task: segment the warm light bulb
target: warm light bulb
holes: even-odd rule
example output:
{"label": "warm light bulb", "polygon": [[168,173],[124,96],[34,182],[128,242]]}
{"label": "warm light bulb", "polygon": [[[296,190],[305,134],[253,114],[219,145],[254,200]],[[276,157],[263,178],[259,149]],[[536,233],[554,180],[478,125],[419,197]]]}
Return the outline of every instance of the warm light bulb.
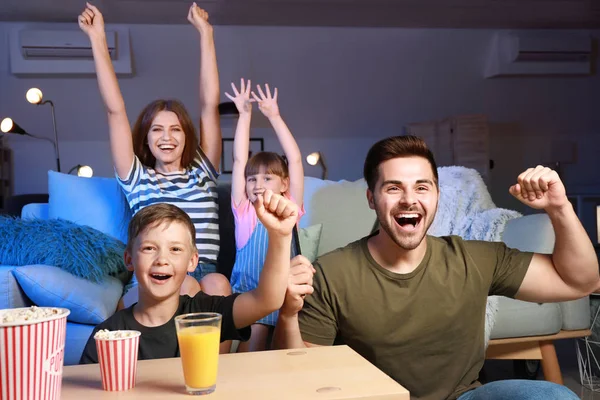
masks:
{"label": "warm light bulb", "polygon": [[13,126],[13,122],[12,119],[7,117],[8,118],[4,118],[0,124],[0,131],[4,132],[2,133],[7,133],[11,130]]}
{"label": "warm light bulb", "polygon": [[313,165],[313,166],[317,164],[320,158],[320,154],[317,152],[313,152],[306,157],[306,160],[309,165]]}
{"label": "warm light bulb", "polygon": [[93,170],[90,166],[84,165],[80,167],[79,166],[77,174],[79,177],[83,177],[90,178],[93,176]]}
{"label": "warm light bulb", "polygon": [[27,101],[31,103],[32,104],[38,104],[42,101],[43,95],[41,90],[37,88],[32,88],[27,91],[26,96]]}

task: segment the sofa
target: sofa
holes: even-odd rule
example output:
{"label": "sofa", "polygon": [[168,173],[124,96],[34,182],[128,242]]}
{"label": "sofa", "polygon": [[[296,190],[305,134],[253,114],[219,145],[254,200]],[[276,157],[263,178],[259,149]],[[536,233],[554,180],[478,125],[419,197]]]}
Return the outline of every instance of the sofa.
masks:
{"label": "sofa", "polygon": [[[366,186],[365,180],[333,182],[306,176],[304,204],[306,212],[300,223],[303,233],[311,232],[306,239],[301,239],[303,253],[311,253],[311,259],[369,234],[376,226],[376,215],[368,207],[365,194]],[[81,178],[49,171],[49,189],[50,199],[48,203],[28,204],[22,209],[22,218],[69,218],[78,223],[84,223],[91,211],[100,221],[90,223],[96,228],[116,236],[122,234],[126,219],[116,183],[113,178]],[[536,304],[501,298],[495,324],[491,333],[492,342],[490,348],[495,347],[494,341],[506,338],[528,338],[590,328],[589,299],[585,298],[577,301],[554,304]],[[501,239],[510,247],[546,253],[553,250],[554,236],[551,224],[546,214],[534,214],[507,221]],[[218,263],[218,271],[229,277],[233,266],[235,254],[234,223],[230,205],[230,182],[224,179],[218,183],[221,248]],[[0,309],[27,306],[35,303],[28,294],[33,289],[22,286],[22,277],[17,278],[22,267],[0,264]],[[79,322],[68,320],[65,360],[66,365],[77,363],[85,343],[94,327],[94,323],[82,323],[80,317]],[[95,288],[82,288],[89,293],[108,293],[107,283],[94,284],[81,280],[71,284],[71,289],[86,284]],[[51,290],[56,283],[46,283],[42,281],[33,283],[38,289]],[[81,213],[83,220],[68,214],[78,207],[84,209],[88,208],[88,214]],[[122,291],[123,282],[111,277],[110,290],[114,293],[116,287]],[[115,302],[114,298],[103,311],[109,315],[114,312]],[[99,197],[112,205],[107,206],[97,203]],[[68,209],[62,214],[52,208],[61,207]],[[36,292],[34,297],[39,299],[40,294]],[[90,300],[84,298],[78,302]]]}

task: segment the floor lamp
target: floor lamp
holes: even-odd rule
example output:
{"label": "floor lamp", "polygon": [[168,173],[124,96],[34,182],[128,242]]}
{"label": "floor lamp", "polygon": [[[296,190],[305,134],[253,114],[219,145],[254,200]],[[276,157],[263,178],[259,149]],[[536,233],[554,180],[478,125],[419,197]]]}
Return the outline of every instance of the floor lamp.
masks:
{"label": "floor lamp", "polygon": [[306,160],[308,164],[314,166],[318,164],[321,166],[322,170],[322,175],[321,179],[325,180],[327,177],[327,168],[324,161],[324,158],[321,152],[313,152],[306,157]]}
{"label": "floor lamp", "polygon": [[61,173],[60,164],[60,160],[58,142],[55,113],[54,105],[51,100],[43,100],[43,94],[41,90],[37,88],[32,88],[27,91],[26,95],[26,99],[32,104],[39,105],[50,104],[51,108],[53,125],[54,135],[54,144],[56,156],[57,167],[57,171]]}
{"label": "floor lamp", "polygon": [[5,134],[9,133],[23,135],[31,137],[48,141],[53,144],[55,150],[57,165],[57,171],[60,172],[60,160],[59,160],[57,143],[51,139],[46,137],[38,136],[31,134],[26,131],[10,118],[4,118],[0,124],[0,131]]}

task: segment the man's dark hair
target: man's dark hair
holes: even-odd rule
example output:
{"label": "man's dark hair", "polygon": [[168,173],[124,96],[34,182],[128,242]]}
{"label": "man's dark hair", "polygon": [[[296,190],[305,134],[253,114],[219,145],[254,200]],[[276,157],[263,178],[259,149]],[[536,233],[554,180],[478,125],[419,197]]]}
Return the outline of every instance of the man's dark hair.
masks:
{"label": "man's dark hair", "polygon": [[415,136],[408,135],[406,136],[397,136],[386,138],[374,144],[370,149],[367,155],[364,166],[364,177],[370,190],[373,191],[376,183],[379,177],[379,165],[387,160],[404,157],[420,157],[424,158],[430,163],[435,180],[436,187],[438,184],[438,175],[437,166],[433,154],[424,141],[420,138]]}

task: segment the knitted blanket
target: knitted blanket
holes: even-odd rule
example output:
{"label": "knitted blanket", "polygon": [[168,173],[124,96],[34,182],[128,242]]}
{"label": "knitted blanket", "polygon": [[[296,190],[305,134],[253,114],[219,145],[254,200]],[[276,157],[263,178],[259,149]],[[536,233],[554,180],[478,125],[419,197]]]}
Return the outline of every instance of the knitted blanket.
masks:
{"label": "knitted blanket", "polygon": [[58,267],[76,276],[84,278],[94,282],[99,282],[108,274],[116,275],[126,270],[123,259],[125,245],[118,240],[93,228],[58,219],[23,219],[4,216],[0,216],[0,265],[20,266],[38,264],[43,264]]}

